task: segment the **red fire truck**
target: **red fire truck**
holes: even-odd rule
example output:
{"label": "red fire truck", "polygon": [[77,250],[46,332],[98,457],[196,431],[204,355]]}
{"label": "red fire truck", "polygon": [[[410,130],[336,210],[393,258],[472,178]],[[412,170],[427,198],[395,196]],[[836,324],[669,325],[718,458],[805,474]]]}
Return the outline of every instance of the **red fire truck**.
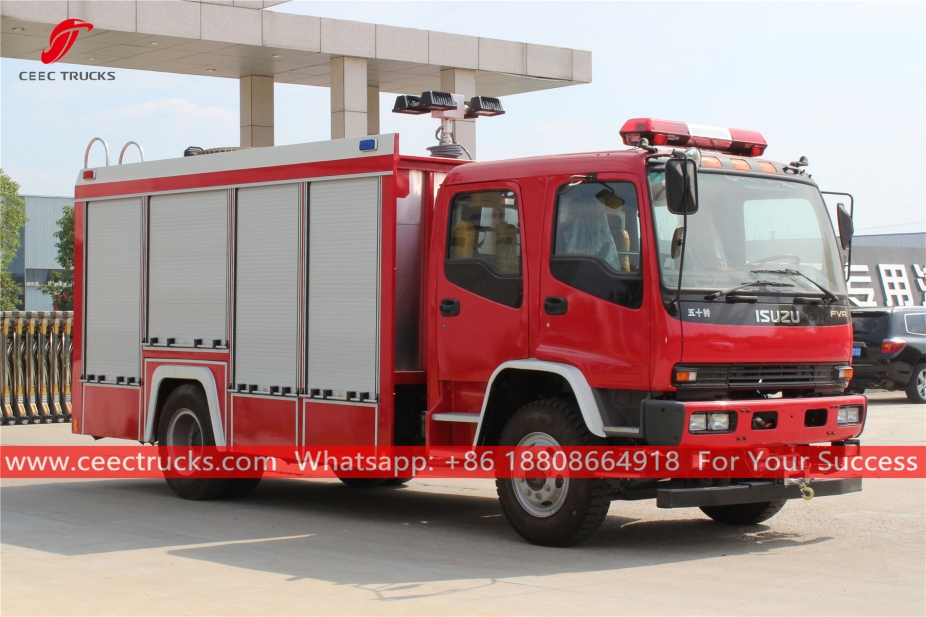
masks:
{"label": "red fire truck", "polygon": [[[839,206],[839,242],[819,189],[804,169],[806,159],[787,165],[763,159],[766,142],[757,132],[635,118],[620,131],[627,150],[485,162],[400,155],[397,135],[388,134],[83,169],[76,186],[73,432],[171,445],[262,446],[278,445],[749,446],[856,443],[866,418],[866,398],[844,393],[851,371],[852,336],[841,252],[852,237],[848,210]],[[799,490],[783,481],[586,479],[558,477],[497,480],[502,509],[518,533],[535,544],[568,545],[584,540],[602,523],[612,500],[655,499],[658,507],[699,507],[715,521],[748,525],[769,519]],[[242,495],[254,487],[256,479],[167,480],[182,498],[197,499]],[[818,497],[861,490],[860,480],[814,481]],[[348,485],[380,485],[381,479],[344,479]],[[407,109],[421,103],[406,96]]]}

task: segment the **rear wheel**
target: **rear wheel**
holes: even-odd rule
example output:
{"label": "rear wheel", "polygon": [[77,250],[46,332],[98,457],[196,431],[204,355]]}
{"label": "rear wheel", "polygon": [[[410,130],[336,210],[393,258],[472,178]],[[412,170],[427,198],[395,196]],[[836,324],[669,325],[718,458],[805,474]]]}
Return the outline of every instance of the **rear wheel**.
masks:
{"label": "rear wheel", "polygon": [[751,525],[761,523],[775,516],[785,504],[786,500],[773,501],[720,506],[700,507],[702,512],[715,521],[728,524],[739,525]]}
{"label": "rear wheel", "polygon": [[[195,386],[187,384],[178,387],[169,395],[161,412],[158,434],[159,438],[159,445],[185,447],[214,446],[215,442],[207,405],[201,390]],[[219,497],[229,488],[230,480],[215,478],[174,478],[166,477],[166,481],[173,491],[181,498],[193,500],[207,500]]]}
{"label": "rear wheel", "polygon": [[920,404],[926,403],[926,363],[920,363],[915,367],[910,381],[906,387],[906,392],[908,399],[912,402]]}
{"label": "rear wheel", "polygon": [[[531,543],[548,546],[571,546],[585,540],[601,526],[610,506],[608,482],[600,479],[569,478],[567,473],[549,471],[549,477],[541,476],[541,472],[530,472],[538,477],[502,478],[495,481],[502,508],[507,518],[518,534]],[[549,399],[529,403],[518,410],[505,426],[499,439],[500,445],[553,450],[560,446],[604,445],[605,441],[590,433],[576,405],[559,399]]]}

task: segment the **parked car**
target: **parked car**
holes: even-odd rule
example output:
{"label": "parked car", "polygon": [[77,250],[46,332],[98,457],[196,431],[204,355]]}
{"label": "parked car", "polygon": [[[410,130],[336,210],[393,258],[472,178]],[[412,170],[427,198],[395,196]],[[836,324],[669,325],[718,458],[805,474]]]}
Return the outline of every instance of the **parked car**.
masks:
{"label": "parked car", "polygon": [[851,312],[854,334],[853,362],[854,374],[849,386],[850,391],[860,392],[869,389],[904,390],[911,401],[918,403],[926,403],[926,306],[908,307],[885,307],[856,309]]}

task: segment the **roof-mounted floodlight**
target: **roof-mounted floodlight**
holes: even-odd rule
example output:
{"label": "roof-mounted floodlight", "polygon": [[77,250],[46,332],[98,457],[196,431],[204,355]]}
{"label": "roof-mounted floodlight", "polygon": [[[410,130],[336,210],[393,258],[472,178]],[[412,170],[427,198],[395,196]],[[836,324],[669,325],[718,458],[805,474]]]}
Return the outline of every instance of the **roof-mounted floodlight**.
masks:
{"label": "roof-mounted floodlight", "polygon": [[429,110],[422,107],[420,97],[412,95],[399,95],[396,100],[393,109],[393,113],[399,113],[417,115],[428,113]]}
{"label": "roof-mounted floodlight", "polygon": [[505,112],[499,99],[495,97],[474,96],[468,103],[465,118],[487,117],[501,115]]}
{"label": "roof-mounted floodlight", "polygon": [[456,109],[458,105],[451,93],[436,91],[425,91],[420,96],[408,95],[402,95],[398,96],[394,105],[393,113],[400,113],[416,115],[424,114],[430,112],[437,112]]}
{"label": "roof-mounted floodlight", "polygon": [[452,93],[436,91],[427,91],[422,93],[420,99],[420,103],[422,107],[430,111],[443,111],[457,108],[458,106]]}
{"label": "roof-mounted floodlight", "polygon": [[470,155],[454,138],[454,121],[479,117],[500,115],[505,113],[498,98],[477,96],[467,102],[462,95],[439,91],[425,91],[420,97],[412,95],[398,95],[392,112],[416,115],[428,113],[430,111],[433,118],[441,120],[441,126],[437,131],[438,145],[427,148],[433,156],[448,158],[458,158],[464,154]]}

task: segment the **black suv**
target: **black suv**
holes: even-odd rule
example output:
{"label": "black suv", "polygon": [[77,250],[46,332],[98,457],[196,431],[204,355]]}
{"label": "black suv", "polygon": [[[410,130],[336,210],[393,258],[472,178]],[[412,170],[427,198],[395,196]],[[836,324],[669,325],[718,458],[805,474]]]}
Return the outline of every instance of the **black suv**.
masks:
{"label": "black suv", "polygon": [[906,307],[867,308],[855,309],[851,311],[854,333],[853,364],[854,374],[849,386],[850,391],[860,392],[869,389],[904,390],[911,401],[918,403],[926,403],[926,307]]}

